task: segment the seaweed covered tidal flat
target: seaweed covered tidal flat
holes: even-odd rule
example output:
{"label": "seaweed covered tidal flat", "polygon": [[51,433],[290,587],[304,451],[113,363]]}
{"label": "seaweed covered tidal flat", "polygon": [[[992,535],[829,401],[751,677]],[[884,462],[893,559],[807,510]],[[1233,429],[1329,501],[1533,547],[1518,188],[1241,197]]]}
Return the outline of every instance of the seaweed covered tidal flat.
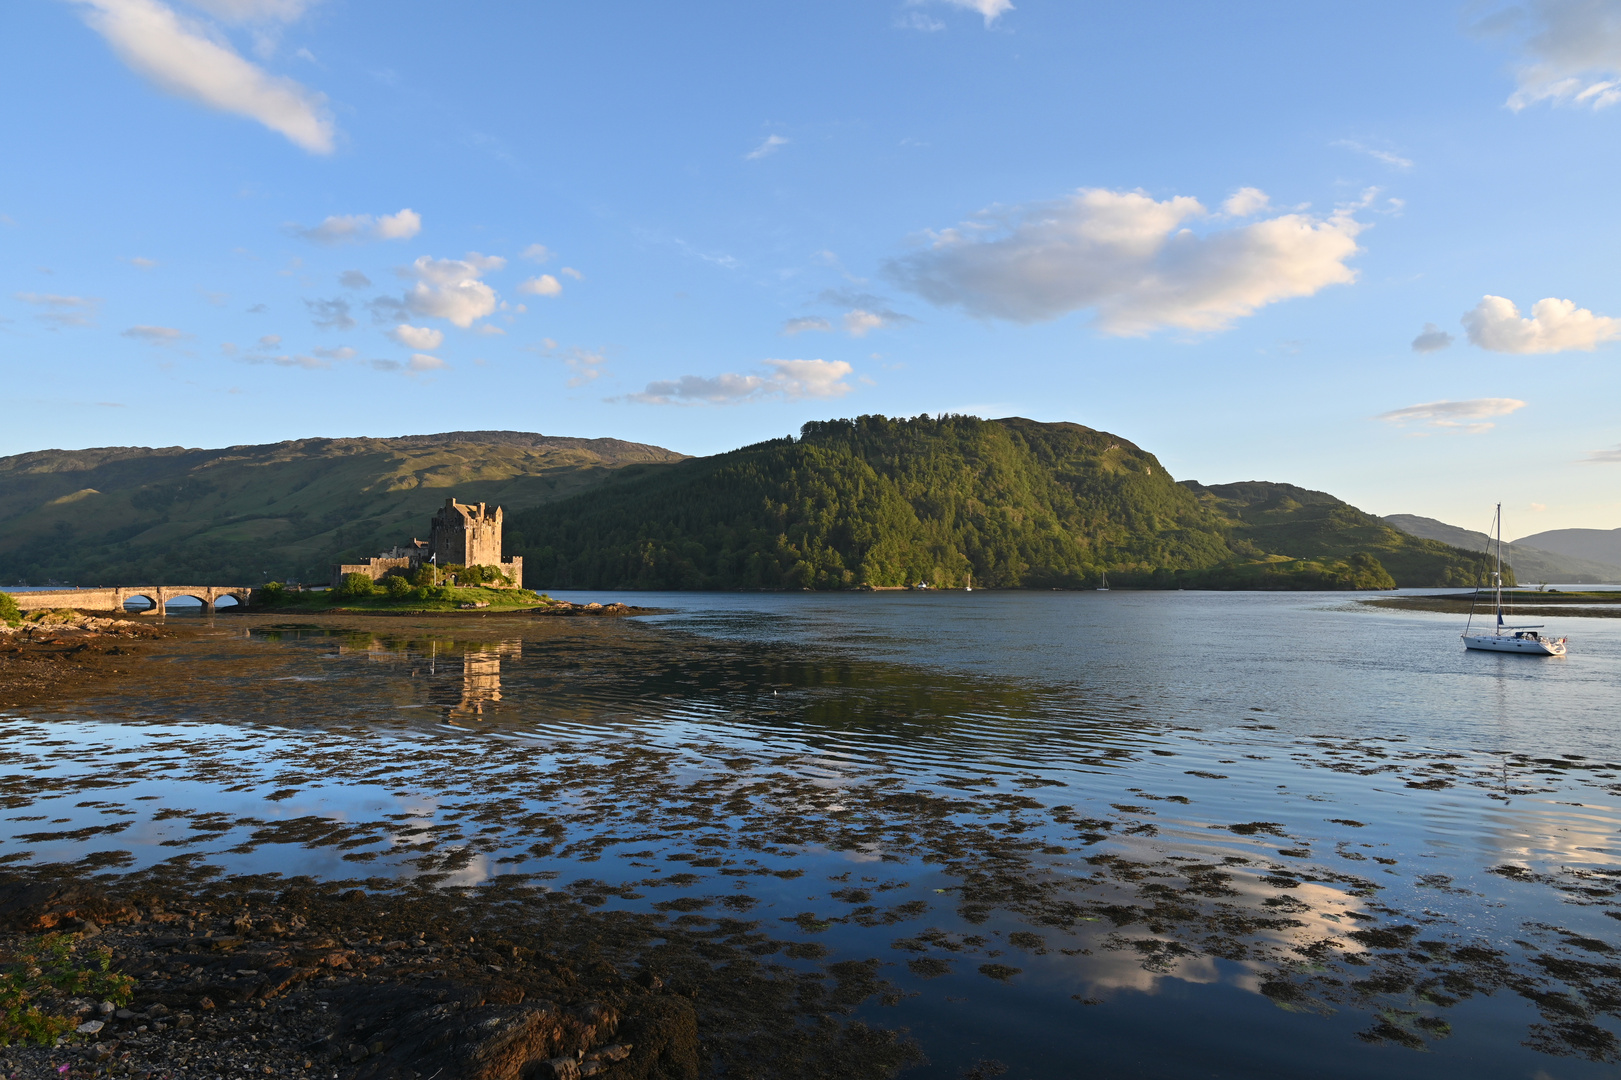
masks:
{"label": "seaweed covered tidal flat", "polygon": [[[1450,651],[1429,670],[1378,663],[1442,638],[1440,621],[1305,598],[1125,598],[1106,618],[1159,646],[1151,664],[1090,655],[1097,598],[974,597],[656,601],[674,614],[635,620],[222,616],[152,642],[126,671],[20,699],[0,714],[0,961],[36,953],[45,937],[134,980],[126,1005],[47,987],[38,1000],[75,1022],[61,1045],[0,1048],[0,1067],[21,1075],[227,1075],[238,1062],[259,1075],[388,1076],[1065,1076],[1083,1059],[1100,1076],[1361,1076],[1610,1076],[1621,1057],[1621,752],[1594,722],[1621,649],[1594,636],[1583,668],[1469,667]],[[1219,656],[1216,621],[1260,641],[1322,629],[1315,647]]]}

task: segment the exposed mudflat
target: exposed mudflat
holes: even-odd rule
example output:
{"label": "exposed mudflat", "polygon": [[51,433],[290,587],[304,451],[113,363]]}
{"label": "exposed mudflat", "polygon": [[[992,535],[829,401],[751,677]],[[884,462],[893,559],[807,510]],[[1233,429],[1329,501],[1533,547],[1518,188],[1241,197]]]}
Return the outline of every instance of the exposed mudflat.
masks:
{"label": "exposed mudflat", "polygon": [[[1182,724],[1154,704],[1027,679],[968,675],[820,649],[613,620],[538,620],[515,615],[446,620],[230,616],[154,642],[130,676],[77,682],[0,715],[0,859],[15,881],[91,886],[16,906],[12,936],[93,921],[120,968],[139,978],[131,1024],[54,1049],[0,1051],[22,1066],[211,1075],[233,1054],[257,1053],[254,1067],[409,1077],[433,1038],[471,1054],[480,1017],[528,1032],[519,1069],[584,1051],[594,1075],[928,1076],[1059,1075],[1081,1046],[1111,1075],[1174,1076],[1244,1045],[1271,1071],[1333,1053],[1340,1075],[1479,1075],[1483,1060],[1522,1070],[1559,1059],[1558,1076],[1605,1076],[1621,1058],[1621,861],[1612,855],[1621,769],[1614,757],[1433,740],[1387,728],[1356,733],[1269,705]],[[193,1021],[157,1031],[151,1005]]]}

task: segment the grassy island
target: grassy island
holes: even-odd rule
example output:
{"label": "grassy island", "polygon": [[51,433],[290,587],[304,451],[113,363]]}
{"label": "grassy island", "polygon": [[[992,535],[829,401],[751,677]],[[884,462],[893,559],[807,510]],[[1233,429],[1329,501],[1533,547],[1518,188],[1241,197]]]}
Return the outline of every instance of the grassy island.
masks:
{"label": "grassy island", "polygon": [[508,611],[550,607],[562,603],[530,590],[481,586],[433,586],[411,589],[397,596],[380,589],[365,595],[344,594],[338,589],[300,591],[266,588],[255,598],[254,607],[304,611],[322,611],[343,610],[357,612],[408,613],[486,609],[493,611]]}

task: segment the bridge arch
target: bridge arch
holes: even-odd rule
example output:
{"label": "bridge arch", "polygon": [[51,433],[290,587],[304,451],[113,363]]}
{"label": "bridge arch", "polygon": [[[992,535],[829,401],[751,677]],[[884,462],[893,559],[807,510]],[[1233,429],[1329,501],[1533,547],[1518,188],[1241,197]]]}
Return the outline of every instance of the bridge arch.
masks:
{"label": "bridge arch", "polygon": [[120,606],[124,609],[140,612],[156,610],[158,606],[158,600],[154,589],[151,594],[145,591],[125,592],[121,590]]}

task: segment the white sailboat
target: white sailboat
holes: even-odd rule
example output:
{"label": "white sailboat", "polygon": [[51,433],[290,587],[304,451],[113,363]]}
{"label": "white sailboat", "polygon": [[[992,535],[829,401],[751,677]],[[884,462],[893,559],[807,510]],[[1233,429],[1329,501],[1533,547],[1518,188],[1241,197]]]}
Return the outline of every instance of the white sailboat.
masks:
{"label": "white sailboat", "polygon": [[1101,584],[1096,589],[1096,591],[1110,591],[1110,588],[1108,584],[1106,570],[1102,571]]}
{"label": "white sailboat", "polygon": [[1517,626],[1505,625],[1502,597],[1502,537],[1501,504],[1498,503],[1494,523],[1497,547],[1495,577],[1495,625],[1491,634],[1472,633],[1473,604],[1467,628],[1462,636],[1466,649],[1517,653],[1547,656],[1562,656],[1566,654],[1566,638],[1548,639],[1539,634],[1542,624]]}

